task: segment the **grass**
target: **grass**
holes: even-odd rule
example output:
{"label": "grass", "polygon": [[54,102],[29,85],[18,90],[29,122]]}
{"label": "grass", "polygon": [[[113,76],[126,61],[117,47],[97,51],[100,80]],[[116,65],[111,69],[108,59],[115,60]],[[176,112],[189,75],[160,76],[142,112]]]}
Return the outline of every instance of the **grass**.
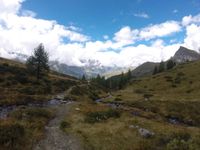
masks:
{"label": "grass", "polygon": [[107,91],[101,87],[95,84],[87,84],[83,83],[85,84],[74,86],[76,87],[72,88],[71,92],[65,97],[71,99],[72,99],[80,101],[87,101],[92,103],[93,102],[98,99],[102,97],[105,97],[107,95]]}
{"label": "grass", "polygon": [[28,150],[32,149],[33,145],[44,136],[44,127],[47,123],[53,116],[53,114],[52,110],[47,109],[43,108],[26,108],[26,107],[17,110],[11,113],[9,119],[3,120],[1,120],[0,125],[0,146],[2,150],[12,149],[15,150],[19,150],[24,149]]}
{"label": "grass", "polygon": [[144,99],[143,95],[146,94],[152,94],[153,96],[152,98],[156,100],[168,101],[173,100],[171,101],[178,100],[195,101],[199,99],[200,95],[199,89],[200,85],[197,81],[199,80],[199,76],[198,75],[200,72],[199,68],[200,64],[200,62],[192,62],[194,63],[190,63],[178,66],[170,71],[164,72],[163,73],[148,77],[143,78],[139,80],[133,80],[130,84],[132,85],[127,87],[126,88],[117,94],[126,92],[127,94],[128,95],[122,94],[122,95],[128,97],[124,97],[124,99],[132,101],[132,100],[137,99]]}
{"label": "grass", "polygon": [[137,80],[133,80],[127,87],[122,90],[113,93],[114,97],[119,98],[127,105],[132,107],[142,109],[140,110],[148,111],[159,114],[162,118],[168,118],[173,117],[184,123],[195,126],[200,126],[200,110],[199,112],[200,102],[199,98],[200,96],[200,87],[199,78],[198,74],[200,74],[200,62],[194,62],[180,65],[173,69],[156,75],[143,78]]}
{"label": "grass", "polygon": [[79,80],[76,79],[72,77],[63,75],[52,71],[46,76],[44,76],[41,80],[37,81],[36,77],[29,73],[24,64],[9,60],[1,58],[0,59],[0,106],[3,105],[14,105],[25,104],[29,102],[37,101],[41,101],[49,99],[51,96],[64,91],[68,89],[70,87],[79,83]]}
{"label": "grass", "polygon": [[[120,117],[112,117],[104,119],[104,115],[110,108],[104,104],[94,104],[87,102],[82,102],[76,106],[69,116],[65,120],[71,123],[71,127],[64,131],[69,132],[81,137],[85,145],[84,149],[90,150],[108,150],[113,149],[118,150],[177,150],[181,149],[194,150],[200,149],[200,124],[199,119],[200,113],[199,109],[200,105],[199,96],[200,98],[200,85],[199,80],[200,68],[200,62],[193,62],[182,65],[180,65],[171,70],[152,76],[141,78],[142,79],[132,80],[123,90],[111,92],[113,96],[104,100],[107,102],[121,102],[122,107],[118,108],[121,113]],[[147,139],[140,135],[137,128],[131,128],[135,126],[140,128],[144,128],[155,133],[154,137]],[[181,123],[173,124],[169,122],[169,118],[175,118]],[[90,123],[84,119],[89,117]],[[78,112],[75,108],[79,108]]]}
{"label": "grass", "polygon": [[[97,121],[90,123],[84,120],[88,113],[93,114],[104,112],[107,112],[111,109],[101,104],[95,104],[81,103],[77,104],[71,112],[71,114],[66,117],[66,121],[71,123],[71,127],[64,130],[69,133],[75,134],[83,140],[84,144],[84,149],[91,150],[89,149],[102,150],[108,150],[112,149],[119,150],[129,150],[130,148],[133,150],[138,150],[149,149],[147,150],[167,149],[167,145],[173,142],[174,139],[179,139],[189,141],[195,140],[195,138],[199,136],[198,133],[200,133],[200,129],[196,127],[191,128],[186,126],[173,125],[162,121],[150,119],[138,116],[132,116],[130,111],[121,111],[120,117],[108,118],[105,120]],[[148,139],[143,138],[138,132],[137,128],[131,128],[130,125],[138,126],[149,130],[154,132],[156,134],[152,138]],[[199,146],[197,140],[194,145]],[[80,109],[80,111],[76,111],[75,107]]]}
{"label": "grass", "polygon": [[51,99],[51,98],[57,94],[65,91],[76,84],[80,84],[79,80],[69,76],[50,71],[48,75],[37,81],[36,77],[28,72],[25,65],[21,63],[14,61],[0,58],[0,106],[19,105],[24,105],[26,106],[20,107],[10,113],[8,118],[0,120],[0,149],[3,150],[9,150],[7,149],[18,150],[24,149],[28,150],[32,149],[34,144],[42,138],[44,137],[44,127],[53,116],[53,110],[48,109],[44,108],[35,108],[37,107],[29,108],[25,105],[29,103],[37,103],[39,104]]}
{"label": "grass", "polygon": [[[41,101],[38,99],[43,99],[44,93],[36,93],[32,93],[31,86],[35,91],[36,87],[46,88],[45,84],[50,83],[52,87],[52,93],[62,91],[68,88],[75,83],[80,85],[72,87],[71,92],[66,94],[66,99],[71,97],[77,101],[65,118],[60,124],[60,129],[69,134],[74,134],[81,138],[84,144],[84,149],[89,150],[168,150],[177,150],[182,149],[195,150],[200,149],[200,99],[200,85],[199,81],[200,67],[200,62],[193,62],[178,66],[173,69],[156,75],[133,80],[122,90],[112,92],[113,96],[104,100],[107,102],[121,103],[121,107],[112,110],[107,104],[97,104],[93,101],[102,97],[106,97],[106,90],[96,85],[87,84],[81,84],[73,79],[61,76],[57,78],[57,74],[51,74],[39,85],[29,81],[33,78],[28,76],[26,83],[18,82],[15,78],[13,73],[8,71],[4,74],[0,74],[1,77],[5,77],[5,80],[0,80],[0,104],[7,104],[26,103],[29,101]],[[39,108],[22,108],[10,114],[10,118],[0,122],[0,147],[7,149],[31,149],[34,143],[43,137],[45,124],[54,116],[51,110]],[[143,128],[156,133],[150,138],[145,138],[140,135],[137,128]],[[173,124],[169,122],[169,118],[176,118],[181,124]],[[18,127],[20,132],[15,132]],[[23,70],[23,66],[20,68]],[[41,92],[43,90],[39,88]],[[12,86],[15,81],[16,83]],[[8,135],[4,133],[9,133]]]}
{"label": "grass", "polygon": [[109,119],[110,118],[119,118],[120,116],[120,112],[116,110],[112,109],[110,109],[105,111],[89,112],[87,113],[85,118],[85,122],[90,123],[94,123],[104,121]]}

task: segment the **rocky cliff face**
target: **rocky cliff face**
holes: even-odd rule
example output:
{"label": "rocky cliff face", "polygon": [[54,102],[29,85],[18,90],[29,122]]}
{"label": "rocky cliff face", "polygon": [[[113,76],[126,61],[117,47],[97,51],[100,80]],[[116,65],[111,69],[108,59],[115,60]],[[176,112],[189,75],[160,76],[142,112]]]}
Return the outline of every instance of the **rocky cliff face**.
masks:
{"label": "rocky cliff face", "polygon": [[195,51],[191,50],[181,46],[178,51],[177,51],[173,57],[173,60],[177,63],[182,63],[190,61],[193,61],[200,60],[200,54]]}

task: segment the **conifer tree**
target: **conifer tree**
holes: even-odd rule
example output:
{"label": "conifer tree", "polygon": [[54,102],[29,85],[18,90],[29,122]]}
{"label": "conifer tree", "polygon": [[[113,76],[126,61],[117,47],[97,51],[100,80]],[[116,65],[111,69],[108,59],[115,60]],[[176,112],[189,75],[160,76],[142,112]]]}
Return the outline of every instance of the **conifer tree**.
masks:
{"label": "conifer tree", "polygon": [[27,60],[26,64],[28,69],[32,73],[36,75],[37,79],[38,80],[49,71],[49,67],[48,62],[49,61],[48,54],[45,50],[43,44],[39,44],[39,45],[34,51],[34,55],[29,57]]}

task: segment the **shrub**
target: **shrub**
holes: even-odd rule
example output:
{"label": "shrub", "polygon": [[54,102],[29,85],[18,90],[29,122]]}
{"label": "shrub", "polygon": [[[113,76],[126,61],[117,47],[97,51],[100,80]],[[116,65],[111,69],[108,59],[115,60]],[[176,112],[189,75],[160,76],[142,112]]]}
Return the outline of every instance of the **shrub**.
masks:
{"label": "shrub", "polygon": [[181,78],[180,77],[176,77],[174,81],[175,84],[180,84],[181,82]]}
{"label": "shrub", "polygon": [[28,83],[29,82],[28,79],[27,75],[24,73],[17,73],[14,78],[14,79],[22,84]]}
{"label": "shrub", "polygon": [[178,75],[176,76],[181,76],[179,77],[186,75],[182,72],[180,72],[176,74]]}
{"label": "shrub", "polygon": [[98,94],[94,91],[91,91],[89,94],[89,98],[93,100],[96,100],[100,98]]}
{"label": "shrub", "polygon": [[122,99],[117,97],[116,96],[115,101],[122,101]]}
{"label": "shrub", "polygon": [[11,124],[6,124],[0,125],[0,147],[7,149],[13,149],[19,146],[20,142],[23,138],[25,133],[25,130],[23,126],[19,124],[13,123]]}
{"label": "shrub", "polygon": [[91,112],[87,114],[86,115],[85,122],[92,123],[94,123],[106,120],[110,118],[119,118],[120,116],[120,112],[116,110],[112,109],[109,110],[100,112]]}
{"label": "shrub", "polygon": [[166,76],[163,78],[165,78],[167,82],[173,82],[173,78],[170,76]]}
{"label": "shrub", "polygon": [[3,63],[2,65],[6,67],[10,66],[9,65],[8,63]]}
{"label": "shrub", "polygon": [[38,118],[36,119],[41,118],[50,119],[52,117],[52,113],[46,109],[44,108],[29,108],[25,109],[22,109],[15,111],[10,114],[12,118],[13,117],[17,119],[24,119],[25,116],[25,119],[29,120],[33,120],[34,118]]}
{"label": "shrub", "polygon": [[70,127],[70,123],[66,121],[61,121],[60,125],[60,129],[63,130],[66,128],[69,128]]}
{"label": "shrub", "polygon": [[189,149],[188,144],[186,141],[178,139],[174,139],[170,141],[167,145],[167,150],[188,150]]}
{"label": "shrub", "polygon": [[29,95],[33,95],[36,94],[36,89],[33,87],[24,87],[18,90],[20,91],[18,92]]}
{"label": "shrub", "polygon": [[138,94],[144,94],[145,92],[145,90],[143,89],[136,89],[134,92]]}
{"label": "shrub", "polygon": [[172,87],[175,88],[178,86],[176,84],[172,84]]}
{"label": "shrub", "polygon": [[143,95],[143,97],[148,99],[154,96],[152,95],[154,94],[152,94],[147,93]]}

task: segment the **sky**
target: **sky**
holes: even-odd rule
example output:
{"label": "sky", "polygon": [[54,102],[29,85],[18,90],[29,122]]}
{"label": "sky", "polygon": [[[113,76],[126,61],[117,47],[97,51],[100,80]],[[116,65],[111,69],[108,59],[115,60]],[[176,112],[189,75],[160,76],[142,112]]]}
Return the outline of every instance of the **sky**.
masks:
{"label": "sky", "polygon": [[14,58],[16,52],[30,56],[33,52],[34,48],[43,43],[45,47],[46,51],[48,51],[50,60],[54,60],[71,65],[83,66],[89,60],[96,60],[105,66],[135,67],[147,61],[158,62],[162,60],[166,60],[173,56],[181,45],[199,52],[200,46],[200,0],[175,0],[171,1],[167,0],[81,0],[59,0],[55,1],[43,0],[0,0],[0,56],[7,58]]}

